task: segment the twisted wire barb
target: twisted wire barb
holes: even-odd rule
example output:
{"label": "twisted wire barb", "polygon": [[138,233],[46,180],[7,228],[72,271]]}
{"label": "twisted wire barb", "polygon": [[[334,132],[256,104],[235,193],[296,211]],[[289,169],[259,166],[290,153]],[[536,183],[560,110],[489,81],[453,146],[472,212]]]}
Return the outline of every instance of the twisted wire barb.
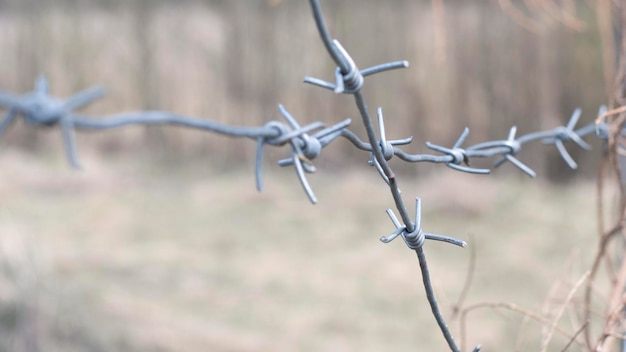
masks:
{"label": "twisted wire barb", "polygon": [[54,125],[59,124],[61,128],[66,152],[70,164],[75,168],[80,168],[76,151],[74,136],[74,131],[71,121],[71,115],[72,111],[79,109],[103,96],[105,91],[100,87],[93,87],[80,92],[65,100],[57,99],[50,96],[48,81],[44,76],[40,76],[36,81],[34,91],[21,96],[17,96],[0,91],[0,105],[6,108],[7,112],[0,125],[0,135],[14,121],[18,114],[23,115],[26,122],[32,125],[47,126],[49,127]]}

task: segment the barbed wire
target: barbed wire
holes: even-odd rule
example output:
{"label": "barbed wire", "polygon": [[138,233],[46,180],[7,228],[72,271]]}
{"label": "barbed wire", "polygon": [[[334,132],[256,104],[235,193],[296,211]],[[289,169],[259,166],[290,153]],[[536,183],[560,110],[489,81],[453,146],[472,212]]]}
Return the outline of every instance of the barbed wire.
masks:
{"label": "barbed wire", "polygon": [[[229,125],[199,117],[191,117],[163,111],[141,111],[96,117],[77,114],[76,111],[104,96],[104,89],[99,86],[88,88],[66,99],[53,98],[49,93],[49,84],[45,77],[39,77],[32,92],[20,96],[0,91],[0,105],[7,111],[0,124],[1,135],[20,114],[32,126],[53,127],[57,125],[61,128],[66,156],[71,167],[81,168],[74,136],[75,131],[92,131],[112,129],[132,125],[165,125],[202,130],[235,138],[248,138],[256,141],[255,168],[256,187],[260,192],[263,188],[262,169],[264,147],[268,145],[276,147],[290,145],[289,157],[277,161],[280,167],[292,166],[309,200],[315,205],[317,199],[306,177],[306,173],[313,173],[317,170],[313,162],[329,144],[341,137],[359,149],[370,153],[369,164],[374,167],[388,186],[400,218],[390,209],[386,211],[395,228],[389,235],[380,237],[380,242],[389,243],[401,236],[408,248],[416,252],[428,301],[434,317],[451,351],[460,351],[441,313],[431,282],[428,264],[423,247],[427,239],[441,241],[463,247],[467,245],[464,241],[452,237],[423,232],[421,222],[421,199],[416,197],[414,218],[410,216],[401,193],[396,175],[388,163],[394,156],[403,161],[413,163],[426,162],[442,164],[457,171],[475,174],[489,174],[491,169],[471,167],[471,159],[497,157],[493,167],[498,167],[508,161],[530,177],[536,177],[536,172],[517,158],[525,144],[538,140],[556,147],[563,160],[574,170],[577,164],[566,149],[565,143],[570,142],[585,150],[591,150],[591,146],[582,138],[593,133],[601,139],[608,139],[608,125],[603,121],[576,128],[582,113],[581,109],[574,110],[567,124],[549,130],[530,133],[517,137],[517,128],[513,125],[506,139],[483,142],[463,148],[470,131],[466,126],[452,147],[446,147],[427,141],[425,147],[439,154],[410,153],[400,148],[413,142],[413,136],[392,140],[387,138],[382,106],[377,108],[377,129],[361,93],[367,76],[410,66],[407,61],[395,61],[360,70],[353,59],[339,41],[331,38],[323,18],[319,0],[309,0],[317,29],[328,53],[337,66],[334,72],[334,83],[307,76],[303,79],[305,83],[331,90],[337,94],[347,94],[353,96],[367,136],[365,141],[348,128],[353,121],[348,118],[327,128],[320,120],[302,124],[282,105],[278,104],[278,111],[285,121],[272,120],[259,127]],[[598,116],[605,114],[607,109],[601,106]],[[478,345],[472,350],[478,352],[482,346]]]}
{"label": "barbed wire", "polygon": [[[312,161],[321,154],[322,149],[338,138],[343,137],[359,149],[370,152],[369,164],[377,169],[387,183],[388,179],[376,158],[371,144],[362,140],[348,128],[353,121],[349,118],[329,127],[318,121],[301,126],[285,107],[279,104],[277,109],[287,122],[271,121],[260,127],[233,126],[199,117],[190,117],[164,111],[140,111],[96,117],[80,115],[73,112],[104,96],[104,88],[97,86],[84,90],[65,100],[50,96],[48,80],[42,75],[35,81],[35,90],[22,96],[0,91],[0,105],[8,111],[0,124],[0,135],[4,132],[18,115],[22,115],[27,123],[34,126],[52,127],[57,125],[61,127],[68,161],[73,168],[81,168],[74,136],[75,130],[106,130],[132,125],[169,125],[204,130],[236,138],[246,137],[258,141],[255,163],[255,174],[257,189],[262,191],[262,158],[264,145],[281,146],[289,143],[292,147],[291,157],[277,161],[281,167],[293,165],[307,195],[314,204],[317,200],[304,174],[317,172]],[[597,125],[593,122],[577,130],[573,129],[581,114],[580,108],[575,110],[567,126],[560,126],[550,130],[531,133],[515,138],[516,127],[512,128],[507,139],[480,143],[466,148],[461,147],[469,134],[467,126],[457,141],[450,149],[430,142],[425,143],[426,147],[444,155],[412,154],[396,147],[413,143],[413,136],[397,140],[388,140],[385,131],[385,123],[381,107],[377,110],[379,138],[377,142],[381,145],[385,161],[395,156],[406,162],[422,162],[441,163],[455,170],[477,174],[489,174],[491,169],[469,167],[471,158],[503,157],[494,164],[496,168],[507,160],[532,177],[536,177],[536,173],[516,158],[523,144],[540,139],[546,144],[555,144],[562,157],[570,167],[576,169],[577,165],[564,147],[564,141],[573,141],[587,151],[591,147],[581,138],[593,133],[604,139],[608,139],[608,128],[606,122]],[[379,67],[399,68],[407,65],[386,64]],[[602,106],[599,116],[607,109]]]}

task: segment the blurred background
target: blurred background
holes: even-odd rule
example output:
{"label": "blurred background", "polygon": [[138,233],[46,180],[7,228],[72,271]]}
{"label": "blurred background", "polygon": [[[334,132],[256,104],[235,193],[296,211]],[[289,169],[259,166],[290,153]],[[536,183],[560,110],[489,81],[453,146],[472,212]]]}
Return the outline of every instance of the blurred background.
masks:
{"label": "blurred background", "polygon": [[[3,276],[0,287],[0,351],[315,351],[446,350],[426,304],[415,256],[400,243],[383,246],[376,240],[393,229],[383,210],[393,205],[385,185],[366,164],[369,156],[341,140],[328,147],[316,162],[319,172],[310,178],[321,204],[310,206],[291,169],[281,169],[273,162],[287,155],[287,150],[267,149],[265,192],[259,195],[254,189],[253,162],[255,143],[181,128],[136,126],[96,133],[78,133],[77,140],[85,171],[74,172],[65,164],[60,130],[33,129],[19,121],[0,137],[0,249]],[[281,119],[276,106],[281,102],[301,123],[320,120],[330,124],[351,116],[353,131],[364,137],[352,98],[301,83],[306,75],[332,81],[334,67],[317,34],[307,0],[0,0],[0,90],[16,93],[30,92],[38,75],[47,75],[52,95],[62,98],[95,84],[105,85],[108,95],[81,112],[95,118],[126,111],[165,110],[235,125],[254,126]],[[606,63],[595,8],[583,1],[327,0],[321,3],[332,35],[340,40],[361,68],[396,60],[409,60],[411,67],[367,78],[364,93],[370,109],[383,106],[389,138],[416,137],[408,152],[425,152],[424,141],[452,145],[466,125],[471,129],[467,144],[505,138],[511,125],[517,125],[519,135],[565,124],[576,107],[584,109],[580,125],[593,121],[607,96]],[[580,169],[571,171],[553,147],[535,143],[525,146],[520,158],[541,176],[533,182],[507,164],[491,176],[460,175],[442,166],[395,163],[407,200],[419,194],[424,200],[426,231],[456,235],[477,247],[474,282],[466,301],[514,301],[549,318],[589,262],[595,233],[594,183],[600,158],[600,143],[591,136],[592,153],[567,145]],[[468,329],[469,343],[522,351],[540,340],[538,325],[521,329],[519,314],[476,313]],[[436,289],[447,317],[451,317],[471,262],[470,251],[428,243]],[[551,11],[535,11],[543,2],[557,6],[563,18]],[[570,331],[578,324],[573,312],[564,323]],[[555,337],[555,350],[567,343],[567,335]],[[458,336],[458,317],[450,322]]]}
{"label": "blurred background", "polygon": [[[306,1],[285,0],[251,1],[72,0],[1,0],[0,5],[1,89],[17,93],[32,90],[35,78],[42,73],[49,77],[52,94],[63,98],[91,85],[102,84],[107,88],[108,96],[91,106],[86,113],[100,115],[139,110],[165,110],[193,116],[200,116],[235,125],[261,125],[272,119],[280,119],[276,106],[280,102],[301,121],[323,120],[329,123],[357,116],[351,97],[335,97],[331,92],[302,84],[305,75],[331,80],[334,68],[318,37]],[[424,150],[423,141],[451,144],[467,125],[471,132],[468,143],[504,138],[511,125],[518,125],[518,134],[552,128],[568,120],[575,107],[583,108],[581,124],[591,122],[606,100],[601,44],[594,11],[583,3],[578,9],[576,26],[566,25],[539,11],[533,28],[522,27],[494,1],[395,1],[385,6],[374,0],[344,0],[324,3],[332,34],[341,41],[362,68],[390,61],[409,60],[411,68],[370,78],[364,92],[372,109],[381,105],[389,121],[389,135],[401,139],[410,134],[416,136],[415,150]],[[84,137],[87,143],[80,142],[81,148],[95,148],[107,154],[140,149],[175,156],[204,155],[227,142],[219,155],[246,162],[254,154],[254,145],[174,128],[138,127]],[[553,149],[532,144],[525,150],[524,161],[544,176],[559,182],[577,175],[595,176],[594,155],[571,148],[582,169],[572,174]],[[16,128],[3,136],[3,142],[17,147],[46,149],[58,143],[58,136]],[[325,154],[323,160],[336,165],[363,165],[363,155],[347,143],[339,143],[334,152]],[[353,130],[362,132],[355,122]]]}

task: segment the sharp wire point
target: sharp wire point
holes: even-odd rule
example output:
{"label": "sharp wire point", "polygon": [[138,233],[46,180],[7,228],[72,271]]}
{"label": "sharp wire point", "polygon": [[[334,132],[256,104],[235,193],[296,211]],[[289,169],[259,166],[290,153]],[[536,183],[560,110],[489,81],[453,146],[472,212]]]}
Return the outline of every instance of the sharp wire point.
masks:
{"label": "sharp wire point", "polygon": [[420,197],[416,197],[415,216],[415,223],[418,230],[421,229],[421,211],[422,213],[421,204],[421,199]]}
{"label": "sharp wire point", "polygon": [[469,134],[469,129],[470,128],[466,127],[465,128],[461,135],[453,147],[453,149],[456,149],[461,147],[461,146],[464,142]]}
{"label": "sharp wire point", "polygon": [[257,138],[257,144],[255,160],[255,175],[256,187],[258,192],[262,192],[263,187],[262,172],[263,149],[265,142],[265,138]]}

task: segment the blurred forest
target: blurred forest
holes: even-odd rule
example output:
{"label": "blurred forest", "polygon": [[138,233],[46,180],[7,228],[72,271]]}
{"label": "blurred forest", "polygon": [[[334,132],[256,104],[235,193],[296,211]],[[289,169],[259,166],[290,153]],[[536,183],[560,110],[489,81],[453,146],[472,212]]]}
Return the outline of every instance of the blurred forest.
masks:
{"label": "blurred forest", "polygon": [[[363,136],[352,99],[301,83],[305,75],[331,80],[334,67],[318,37],[306,0],[196,0],[0,0],[0,89],[22,94],[32,89],[35,78],[44,73],[50,80],[52,94],[61,98],[94,84],[105,85],[108,95],[88,108],[84,113],[95,118],[121,112],[155,109],[208,118],[235,125],[261,125],[272,119],[281,119],[276,106],[280,102],[301,121],[323,120],[329,124],[351,116],[354,121],[351,129]],[[505,138],[511,125],[517,125],[519,134],[555,127],[568,120],[575,107],[583,108],[582,124],[594,120],[599,105],[606,102],[602,52],[594,10],[582,2],[571,1],[583,26],[569,26],[544,15],[533,28],[523,27],[501,7],[504,1],[327,0],[321,2],[333,36],[341,41],[361,68],[385,62],[406,59],[411,68],[367,78],[364,93],[372,111],[378,105],[384,108],[389,138],[417,137],[407,151],[425,151],[424,141],[451,145],[466,125],[471,129],[468,143]],[[129,154],[147,151],[183,158],[197,156],[245,161],[253,157],[255,143],[175,128],[138,126],[93,134],[78,134],[79,149],[95,149],[98,153]],[[595,150],[589,154],[568,143],[568,148],[581,167],[576,173],[569,170],[553,148],[536,143],[525,148],[521,159],[544,177],[559,181],[576,176],[596,176],[600,144],[591,138]],[[20,148],[39,151],[50,148],[62,153],[60,131],[29,130],[21,123],[7,130],[0,140],[3,148]],[[343,140],[332,145],[319,162],[334,167],[365,163],[368,157]],[[406,170],[416,170],[415,165],[401,165]]]}

